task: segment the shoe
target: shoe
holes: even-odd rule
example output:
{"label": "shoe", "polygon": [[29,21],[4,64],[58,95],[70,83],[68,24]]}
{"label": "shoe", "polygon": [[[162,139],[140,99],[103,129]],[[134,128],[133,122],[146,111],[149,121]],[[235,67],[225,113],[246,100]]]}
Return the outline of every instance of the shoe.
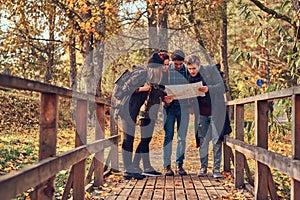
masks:
{"label": "shoe", "polygon": [[216,178],[223,178],[222,174],[221,174],[219,169],[215,169],[213,172],[213,177]]}
{"label": "shoe", "polygon": [[182,164],[178,164],[178,174],[181,175],[187,175],[187,172],[183,169]]}
{"label": "shoe", "polygon": [[125,180],[129,180],[133,178],[134,179],[141,180],[145,178],[145,176],[141,175],[143,174],[138,173],[124,172],[123,176]]}
{"label": "shoe", "polygon": [[174,174],[173,170],[172,170],[170,165],[169,165],[164,169],[166,170],[165,175],[166,176],[174,176]]}
{"label": "shoe", "polygon": [[157,176],[161,176],[162,174],[162,173],[157,171],[152,167],[148,167],[150,168],[146,168],[142,174],[142,175],[147,176],[153,176],[153,177]]}
{"label": "shoe", "polygon": [[207,173],[207,168],[206,167],[202,167],[198,173],[197,175],[200,176],[205,176]]}

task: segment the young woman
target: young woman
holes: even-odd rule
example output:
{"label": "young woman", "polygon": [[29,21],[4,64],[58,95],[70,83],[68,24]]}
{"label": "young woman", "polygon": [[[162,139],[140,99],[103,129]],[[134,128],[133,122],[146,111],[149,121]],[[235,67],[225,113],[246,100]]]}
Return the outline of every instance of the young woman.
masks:
{"label": "young woman", "polygon": [[[162,68],[164,64],[164,60],[160,57],[158,53],[154,53],[148,61],[147,68],[147,79],[145,85],[135,90],[131,97],[129,101],[129,113],[128,117],[121,117],[122,122],[122,126],[124,133],[124,139],[122,145],[122,150],[124,166],[125,170],[124,177],[128,179],[132,178],[141,179],[146,175],[149,176],[158,176],[162,175],[151,166],[149,154],[149,144],[152,138],[153,133],[158,111],[160,104],[163,99],[165,95],[164,90],[164,86],[160,85],[162,78]],[[132,159],[133,144],[135,136],[135,128],[138,114],[140,113],[141,108],[145,103],[145,108],[144,113],[146,113],[140,121],[141,135],[141,139],[139,144],[136,150],[133,160]],[[143,166],[144,170],[141,170],[140,165],[141,159],[143,162]]]}

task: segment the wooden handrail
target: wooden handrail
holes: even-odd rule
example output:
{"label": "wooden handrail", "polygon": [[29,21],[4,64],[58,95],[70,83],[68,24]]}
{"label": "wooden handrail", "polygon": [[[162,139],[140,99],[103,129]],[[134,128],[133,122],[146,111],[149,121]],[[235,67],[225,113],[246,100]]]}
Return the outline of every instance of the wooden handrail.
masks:
{"label": "wooden handrail", "polygon": [[237,99],[229,101],[227,103],[228,106],[231,106],[239,104],[245,104],[254,103],[255,101],[270,100],[282,98],[290,97],[296,94],[300,94],[300,86],[296,86],[289,88],[278,91],[275,91],[267,93],[249,97],[245,98]]}
{"label": "wooden handrail", "polygon": [[69,151],[58,155],[54,157],[47,158],[37,163],[23,168],[23,169],[1,176],[0,177],[0,199],[10,199],[32,187],[44,182],[45,181],[58,173],[58,172],[83,160],[93,153],[96,153],[110,146],[119,140],[120,135],[116,135],[106,139],[102,139],[89,144],[78,147],[73,149]]}
{"label": "wooden handrail", "polygon": [[[234,150],[234,163],[235,187],[239,188],[245,184],[244,177],[244,171],[247,167],[247,161],[244,156],[255,160],[255,173],[254,190],[255,199],[268,199],[270,196],[272,200],[277,200],[278,198],[270,167],[284,173],[291,177],[291,199],[294,200],[300,196],[300,118],[300,114],[299,110],[300,106],[300,86],[296,86],[290,88],[245,98],[232,100],[227,102],[227,106],[234,106],[234,139],[226,135],[224,142],[224,170],[228,170],[230,163],[230,155],[233,155],[229,151]],[[293,154],[291,158],[268,150],[268,115],[269,105],[267,101],[277,99],[286,98],[291,96],[292,106],[292,114],[291,118],[292,126],[292,149]],[[244,142],[244,104],[255,103],[255,145],[251,145]]]}
{"label": "wooden handrail", "polygon": [[[95,154],[90,171],[90,176],[94,171],[94,185],[98,186],[103,183],[104,167],[104,149],[111,146],[110,153],[118,160],[118,147],[119,137],[117,127],[114,121],[110,121],[111,137],[104,139],[105,115],[105,106],[110,106],[111,101],[89,94],[84,94],[64,88],[31,80],[0,74],[0,86],[20,90],[27,90],[41,93],[40,133],[39,156],[39,162],[12,173],[0,177],[0,199],[10,199],[32,187],[36,188],[32,194],[33,199],[53,199],[54,195],[54,185],[55,175],[60,171],[72,166],[72,172],[71,172],[63,195],[63,199],[67,199],[71,187],[73,187],[73,199],[84,199],[86,182],[85,181],[86,164],[85,160],[90,154]],[[58,96],[71,99],[72,98],[77,102],[76,115],[76,125],[75,142],[76,148],[70,151],[55,156],[56,150],[58,111]],[[87,135],[87,125],[88,103],[94,103],[96,108],[97,118],[96,135],[95,142],[86,145]],[[111,161],[111,169],[118,170],[118,161]]]}
{"label": "wooden handrail", "polygon": [[109,100],[98,97],[95,97],[95,95],[87,94],[80,93],[72,90],[40,82],[21,78],[7,75],[0,74],[0,86],[15,89],[22,90],[26,90],[44,93],[51,93],[56,94],[63,97],[70,98],[80,99],[102,104],[109,105],[112,103]]}

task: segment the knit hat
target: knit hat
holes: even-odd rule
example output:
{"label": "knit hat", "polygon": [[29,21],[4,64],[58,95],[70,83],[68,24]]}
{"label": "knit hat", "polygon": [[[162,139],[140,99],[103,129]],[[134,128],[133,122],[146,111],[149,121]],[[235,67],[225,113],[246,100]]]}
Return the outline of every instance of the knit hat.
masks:
{"label": "knit hat", "polygon": [[158,53],[154,53],[148,61],[148,67],[153,68],[161,67],[164,63],[164,60],[161,59]]}

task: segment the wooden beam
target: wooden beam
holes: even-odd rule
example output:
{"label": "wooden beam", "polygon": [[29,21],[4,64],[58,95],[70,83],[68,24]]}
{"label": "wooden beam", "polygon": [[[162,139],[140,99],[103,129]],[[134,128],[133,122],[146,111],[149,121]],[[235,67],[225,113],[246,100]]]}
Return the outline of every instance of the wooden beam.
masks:
{"label": "wooden beam", "polygon": [[73,184],[73,180],[74,174],[73,176],[74,171],[74,167],[72,165],[70,172],[65,188],[62,196],[62,200],[67,200],[69,199],[69,195]]}
{"label": "wooden beam", "polygon": [[[255,104],[255,144],[259,147],[263,148],[268,149],[268,102],[266,101],[256,101]],[[255,181],[254,185],[255,189],[255,199],[268,199],[268,178],[267,180],[266,176],[268,173],[268,166],[256,160],[255,173]]]}
{"label": "wooden beam", "polygon": [[[76,148],[67,152],[60,154],[50,158],[47,158],[35,164],[25,167],[20,170],[1,176],[0,177],[0,199],[10,199],[32,187],[34,187],[50,178],[55,175],[60,171],[68,167],[73,165],[86,158],[91,154],[95,153],[103,149],[111,146],[114,142],[119,140],[120,134],[106,139],[101,140],[82,146]],[[7,190],[8,187],[11,190]]]}
{"label": "wooden beam", "polygon": [[[58,96],[55,94],[45,93],[41,94],[40,117],[40,124],[39,147],[39,161],[56,155],[57,133],[58,109]],[[55,188],[54,190],[55,175],[44,182],[35,187],[35,191],[32,194],[31,198],[34,199],[50,200],[53,199]]]}
{"label": "wooden beam", "polygon": [[286,174],[290,176],[296,180],[300,181],[300,160],[296,159],[289,158],[288,156],[284,156],[278,153],[275,153],[267,150],[263,148],[254,146],[241,141],[236,140],[228,136],[225,136],[225,141],[227,145],[233,149],[242,153],[248,157],[252,159],[254,159],[260,162]]}
{"label": "wooden beam", "polygon": [[[237,188],[244,187],[244,158],[243,154],[237,151],[235,151],[234,154],[234,179],[235,187]],[[234,110],[234,122],[235,128],[234,126],[235,134],[235,139],[239,140],[244,141],[244,105],[235,105]]]}
{"label": "wooden beam", "polygon": [[[113,171],[119,171],[119,158],[118,147],[118,143],[115,143],[115,144],[111,146],[111,150],[110,151],[112,152],[111,167]],[[114,111],[115,113],[114,104],[110,109],[110,132],[111,136],[118,135],[118,125],[117,120],[119,119],[115,119]]]}
{"label": "wooden beam", "polygon": [[245,98],[237,99],[231,101],[227,101],[227,105],[245,104],[254,103],[257,101],[265,101],[275,99],[290,97],[293,95],[298,94],[300,94],[300,86],[297,86],[289,88],[280,90],[281,91],[275,91],[258,95]]}
{"label": "wooden beam", "polygon": [[[88,102],[84,100],[77,100],[76,115],[76,132],[75,143],[75,147],[78,147],[86,144],[87,140],[87,122],[88,106]],[[79,200],[84,199],[85,195],[85,159],[84,159],[74,165],[74,169],[73,188],[73,199],[75,200]]]}
{"label": "wooden beam", "polygon": [[[292,144],[292,158],[298,160],[300,160],[300,111],[299,113],[300,107],[300,95],[294,95],[292,98]],[[295,200],[300,197],[300,181],[293,178],[291,182],[291,199],[294,200]]]}
{"label": "wooden beam", "polygon": [[[98,187],[99,186],[104,182],[103,178],[104,168],[104,150],[101,151],[95,154],[94,163],[94,186]],[[95,134],[96,140],[105,138],[104,137],[105,125],[105,108],[103,104],[97,104],[95,105],[96,111],[96,123]]]}
{"label": "wooden beam", "polygon": [[63,97],[79,99],[84,100],[110,105],[111,102],[109,100],[102,98],[96,97],[93,95],[85,94],[64,88],[52,85],[40,82],[21,78],[7,75],[0,74],[0,86],[16,89],[34,91],[44,93],[51,93],[56,94]]}

